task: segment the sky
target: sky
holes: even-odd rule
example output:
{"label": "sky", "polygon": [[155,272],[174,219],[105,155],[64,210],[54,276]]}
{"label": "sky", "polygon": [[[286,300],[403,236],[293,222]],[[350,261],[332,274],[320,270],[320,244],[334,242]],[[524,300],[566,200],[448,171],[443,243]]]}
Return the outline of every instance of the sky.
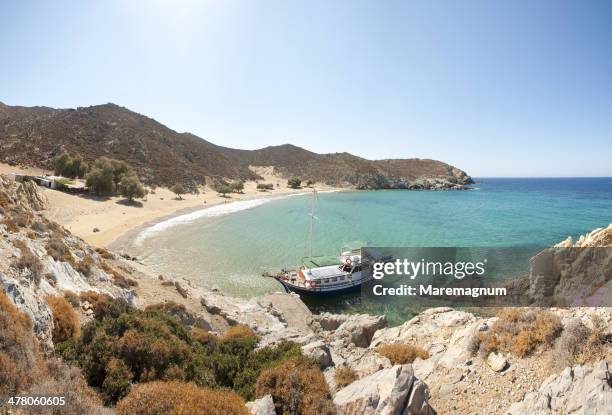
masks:
{"label": "sky", "polygon": [[204,0],[0,1],[0,101],[10,105],[39,105],[68,108],[112,102],[153,118],[175,130],[192,133],[222,146],[251,149],[290,143],[321,153],[346,151],[369,159],[392,158],[433,158],[453,164],[475,177],[612,176],[612,2],[605,0],[474,1],[246,0]]}

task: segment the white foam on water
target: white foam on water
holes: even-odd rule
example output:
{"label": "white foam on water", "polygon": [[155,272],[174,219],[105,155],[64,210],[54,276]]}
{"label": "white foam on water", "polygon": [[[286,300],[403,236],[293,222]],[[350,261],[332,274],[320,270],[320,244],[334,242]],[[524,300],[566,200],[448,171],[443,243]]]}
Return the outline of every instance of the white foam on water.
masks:
{"label": "white foam on water", "polygon": [[155,224],[141,231],[135,239],[133,244],[140,245],[146,239],[154,235],[173,227],[190,223],[201,218],[214,217],[225,215],[257,207],[272,201],[284,198],[309,194],[308,193],[296,193],[274,197],[253,199],[216,205],[193,212],[171,218]]}

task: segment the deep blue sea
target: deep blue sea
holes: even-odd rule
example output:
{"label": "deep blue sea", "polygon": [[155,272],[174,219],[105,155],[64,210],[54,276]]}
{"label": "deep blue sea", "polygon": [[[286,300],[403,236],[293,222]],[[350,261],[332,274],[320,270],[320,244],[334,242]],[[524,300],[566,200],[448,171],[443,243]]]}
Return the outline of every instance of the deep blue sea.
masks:
{"label": "deep blue sea", "polygon": [[[608,226],[612,221],[612,178],[548,178],[544,179],[480,178],[470,191],[408,191],[402,190],[319,193],[316,209],[314,254],[337,254],[343,246],[357,245],[426,247],[447,246],[476,247],[531,247],[533,252],[561,241],[570,236],[575,238],[595,228]],[[308,235],[311,196],[305,195],[273,200],[252,200],[215,207],[163,223],[142,233],[134,249],[139,256],[161,273],[184,276],[205,287],[216,287],[225,293],[247,297],[281,289],[275,281],[261,277],[262,271],[300,263],[301,258],[309,253]],[[350,299],[341,299],[336,302],[319,303],[320,307],[346,311],[360,311],[358,303]],[[517,261],[517,270],[525,267],[528,257]]]}

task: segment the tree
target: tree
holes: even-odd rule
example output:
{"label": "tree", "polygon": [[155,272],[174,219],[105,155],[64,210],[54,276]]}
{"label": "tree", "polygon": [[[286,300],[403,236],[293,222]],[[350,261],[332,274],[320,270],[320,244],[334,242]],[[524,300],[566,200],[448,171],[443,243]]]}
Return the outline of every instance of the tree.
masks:
{"label": "tree", "polygon": [[233,182],[230,186],[233,192],[237,193],[241,193],[243,191],[244,187],[244,183],[241,181],[235,181],[237,182]]}
{"label": "tree", "polygon": [[309,179],[306,183],[307,188],[308,187],[312,187],[314,185],[314,181],[310,180]]}
{"label": "tree", "polygon": [[114,174],[113,167],[109,159],[103,158],[95,160],[94,164],[86,176],[86,184],[92,192],[98,195],[107,195],[111,194],[115,191]]}
{"label": "tree", "polygon": [[84,177],[87,171],[87,166],[80,156],[71,157],[68,153],[65,153],[55,159],[54,165],[55,175],[71,178]]}
{"label": "tree", "polygon": [[186,192],[185,188],[184,187],[181,183],[178,183],[174,185],[170,190],[177,195],[178,199],[182,200],[182,194],[185,194]]}
{"label": "tree", "polygon": [[113,171],[113,178],[115,185],[119,184],[124,176],[132,173],[132,169],[126,162],[118,160],[112,159],[108,159],[112,165]]}
{"label": "tree", "polygon": [[223,185],[218,188],[218,192],[224,197],[227,197],[227,193],[228,194],[232,192],[232,187],[231,187],[228,185]]}
{"label": "tree", "polygon": [[136,175],[132,174],[133,175],[124,175],[119,185],[119,188],[122,196],[126,197],[130,202],[135,198],[143,198],[146,194],[146,190]]}
{"label": "tree", "polygon": [[64,153],[56,158],[54,161],[55,175],[59,175],[57,176],[63,175],[64,171],[66,170],[66,166],[71,163],[72,163],[72,159],[68,153]]}
{"label": "tree", "polygon": [[301,179],[300,179],[297,177],[293,177],[288,180],[288,186],[294,189],[296,189],[300,187],[301,185]]}

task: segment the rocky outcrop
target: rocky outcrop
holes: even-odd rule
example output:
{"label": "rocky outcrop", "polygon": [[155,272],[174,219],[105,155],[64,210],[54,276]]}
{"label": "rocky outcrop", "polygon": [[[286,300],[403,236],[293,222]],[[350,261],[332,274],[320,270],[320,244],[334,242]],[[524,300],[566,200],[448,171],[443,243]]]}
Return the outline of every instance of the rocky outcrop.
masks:
{"label": "rocky outcrop", "polygon": [[528,393],[522,401],[511,405],[507,412],[508,415],[521,415],[525,414],[536,415],[569,414],[583,415],[592,414],[606,414],[612,407],[612,374],[606,362],[601,361],[596,363],[564,369],[560,374],[551,376],[545,380],[537,391]]}
{"label": "rocky outcrop", "polygon": [[606,228],[598,228],[585,235],[581,235],[578,240],[574,243],[572,237],[569,237],[565,240],[555,245],[555,247],[567,248],[578,247],[582,248],[589,247],[612,247],[612,223]]}
{"label": "rocky outcrop", "polygon": [[435,412],[428,403],[429,393],[427,386],[415,377],[412,367],[408,365],[398,365],[377,372],[361,379],[338,391],[334,397],[334,403],[337,407],[340,414],[347,415],[375,414],[396,415],[435,415]]}
{"label": "rocky outcrop", "polygon": [[22,209],[37,211],[41,211],[47,207],[48,203],[46,196],[38,190],[37,185],[31,181],[27,181],[22,183],[18,183],[3,175],[0,175],[0,206],[5,206],[12,205]]}
{"label": "rocky outcrop", "polygon": [[273,399],[271,395],[266,395],[264,397],[251,402],[246,403],[246,406],[252,415],[276,415]]}
{"label": "rocky outcrop", "polygon": [[609,299],[612,294],[612,242],[612,224],[607,228],[600,228],[580,237],[578,241],[574,244],[571,237],[553,247],[544,250],[532,258],[530,262],[529,285],[529,294],[534,304],[545,305],[552,302],[556,305],[587,306],[612,306]]}
{"label": "rocky outcrop", "polygon": [[[102,269],[103,260],[97,252],[78,238],[70,234],[58,225],[46,221],[36,210],[42,208],[46,202],[36,185],[30,182],[16,183],[4,176],[0,176],[0,196],[4,200],[0,212],[0,232],[3,236],[0,240],[0,288],[4,290],[13,303],[32,320],[33,329],[44,351],[50,353],[53,349],[52,337],[53,321],[49,307],[44,297],[48,295],[61,295],[67,290],[75,292],[94,291],[103,293],[133,301],[134,294],[132,290],[123,288],[114,284],[113,276]],[[49,249],[66,250],[55,258],[49,253]]]}

